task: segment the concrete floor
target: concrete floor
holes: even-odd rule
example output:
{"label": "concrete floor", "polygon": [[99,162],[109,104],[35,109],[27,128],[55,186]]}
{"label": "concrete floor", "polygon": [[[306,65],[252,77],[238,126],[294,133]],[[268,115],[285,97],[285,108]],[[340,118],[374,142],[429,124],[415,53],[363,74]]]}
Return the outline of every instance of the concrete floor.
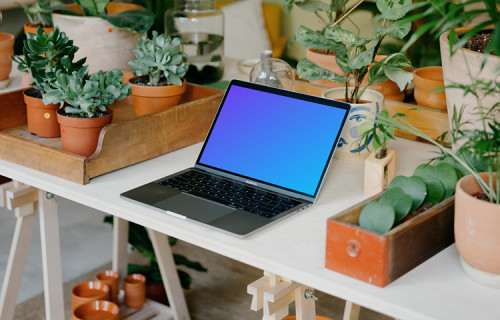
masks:
{"label": "concrete floor", "polygon": [[[63,277],[63,283],[70,280],[110,261],[112,257],[112,226],[103,223],[104,213],[77,204],[64,198],[57,198],[59,210],[59,226],[61,242],[61,253]],[[17,302],[21,303],[43,292],[43,284],[39,221],[38,218],[33,230],[29,252],[26,263]],[[16,219],[13,212],[0,207],[0,280],[2,284],[4,276],[16,223]]]}

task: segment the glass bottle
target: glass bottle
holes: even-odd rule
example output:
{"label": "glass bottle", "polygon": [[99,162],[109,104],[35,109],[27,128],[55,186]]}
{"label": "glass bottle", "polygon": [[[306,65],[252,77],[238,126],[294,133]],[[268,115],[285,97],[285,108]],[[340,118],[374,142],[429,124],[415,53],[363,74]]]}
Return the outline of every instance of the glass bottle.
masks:
{"label": "glass bottle", "polygon": [[294,74],[293,70],[288,63],[280,59],[272,58],[272,51],[266,50],[261,53],[261,60],[256,64],[254,66],[250,72],[249,77],[250,82],[261,84],[273,87],[280,88],[291,91],[294,91]]}
{"label": "glass bottle", "polygon": [[171,37],[180,37],[183,42],[183,50],[187,57],[187,61],[190,65],[186,77],[187,81],[202,84],[214,82],[220,80],[223,75],[224,65],[222,60],[224,49],[224,19],[223,12],[215,7],[214,0],[175,0],[173,9],[169,10],[165,13],[165,33]]}

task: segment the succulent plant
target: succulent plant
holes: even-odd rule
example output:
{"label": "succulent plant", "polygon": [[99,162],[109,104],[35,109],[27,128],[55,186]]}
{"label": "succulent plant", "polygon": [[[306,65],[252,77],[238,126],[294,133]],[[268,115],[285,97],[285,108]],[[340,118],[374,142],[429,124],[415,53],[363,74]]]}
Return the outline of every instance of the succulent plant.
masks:
{"label": "succulent plant", "polygon": [[37,0],[29,5],[21,3],[18,3],[24,11],[29,22],[34,26],[50,27],[53,25],[52,20],[51,13],[52,11],[48,8],[51,4],[51,0]]}
{"label": "succulent plant", "polygon": [[33,87],[43,93],[45,84],[49,85],[56,81],[56,72],[69,74],[75,71],[82,69],[81,73],[87,73],[88,66],[82,66],[85,62],[86,58],[81,59],[77,62],[73,62],[74,56],[78,49],[68,37],[56,27],[56,28],[47,35],[40,26],[35,34],[28,33],[27,38],[24,42],[23,52],[24,56],[18,56],[11,58],[18,63],[18,69],[22,72],[27,72],[34,78]]}
{"label": "succulent plant", "polygon": [[163,34],[159,35],[157,31],[153,31],[152,39],[138,39],[137,48],[132,50],[137,59],[128,63],[135,69],[136,76],[142,76],[149,75],[150,84],[157,86],[164,82],[168,85],[172,84],[178,86],[182,86],[182,80],[188,69],[188,65],[184,61],[184,54],[181,50],[181,42],[180,38],[171,38]]}
{"label": "succulent plant", "polygon": [[45,93],[42,100],[46,104],[54,103],[59,104],[64,108],[65,113],[87,118],[98,117],[102,115],[106,110],[107,106],[128,96],[131,92],[131,84],[122,84],[122,72],[118,70],[112,70],[105,73],[101,70],[87,77],[85,70],[81,69],[69,75],[58,71],[57,74],[57,81],[51,84],[44,84]]}

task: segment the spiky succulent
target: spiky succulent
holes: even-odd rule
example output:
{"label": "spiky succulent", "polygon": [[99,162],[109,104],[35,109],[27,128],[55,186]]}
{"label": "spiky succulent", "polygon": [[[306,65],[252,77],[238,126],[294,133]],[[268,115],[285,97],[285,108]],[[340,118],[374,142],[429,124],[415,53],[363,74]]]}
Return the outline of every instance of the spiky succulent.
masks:
{"label": "spiky succulent", "polygon": [[58,71],[57,76],[57,81],[49,85],[44,83],[44,89],[46,93],[42,97],[45,104],[55,103],[64,106],[64,111],[68,114],[78,114],[82,117],[86,117],[90,118],[98,116],[98,111],[105,112],[107,106],[128,96],[131,92],[131,84],[122,84],[122,72],[118,70],[112,70],[105,73],[101,70],[87,77],[86,73],[82,69],[69,75]]}
{"label": "spiky succulent", "polygon": [[86,60],[85,57],[73,63],[74,56],[78,49],[68,37],[57,27],[47,35],[40,26],[35,34],[28,33],[27,38],[24,42],[23,52],[24,56],[11,57],[18,63],[18,69],[22,72],[27,72],[32,76],[34,80],[33,84],[34,88],[43,92],[43,84],[50,84],[56,81],[56,73],[60,71],[68,74],[83,68],[82,73],[87,72],[88,67],[82,67]]}
{"label": "spiky succulent", "polygon": [[180,86],[183,84],[181,78],[185,75],[188,69],[188,65],[184,61],[184,54],[181,50],[181,40],[178,38],[171,38],[163,34],[159,35],[157,31],[153,31],[152,39],[138,39],[137,48],[132,50],[137,59],[128,63],[135,69],[136,76],[143,76],[148,75],[151,85],[159,86],[161,82],[166,80],[167,85],[173,84]]}

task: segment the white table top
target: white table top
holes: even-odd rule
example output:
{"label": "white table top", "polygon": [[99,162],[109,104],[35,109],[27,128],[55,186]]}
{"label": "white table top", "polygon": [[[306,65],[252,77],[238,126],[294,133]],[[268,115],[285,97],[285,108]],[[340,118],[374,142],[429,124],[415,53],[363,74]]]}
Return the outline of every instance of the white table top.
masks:
{"label": "white table top", "polygon": [[[0,174],[102,211],[142,225],[261,269],[269,271],[324,292],[400,319],[483,319],[487,320],[500,319],[500,290],[484,287],[470,280],[461,269],[458,253],[454,244],[384,288],[380,288],[351,278],[325,268],[326,219],[363,200],[363,161],[334,160],[327,175],[318,200],[312,207],[293,215],[246,238],[241,239],[194,222],[182,220],[119,198],[120,193],[193,165],[202,144],[198,144],[92,179],[90,184],[83,186],[9,162],[0,160]],[[431,146],[399,138],[392,146],[398,153],[398,174],[410,175],[415,167],[431,157]],[[224,79],[238,78],[246,81],[249,76],[239,73],[235,60],[227,59]],[[10,76],[14,81],[4,92],[20,88],[20,73],[14,69]]]}
{"label": "white table top", "polygon": [[[379,288],[324,268],[325,252],[326,219],[362,200],[363,161],[346,161],[334,159],[322,188],[318,201],[311,207],[293,215],[246,238],[241,239],[194,222],[179,219],[120,198],[119,194],[130,189],[178,171],[193,165],[202,144],[197,144],[93,179],[90,184],[83,186],[9,162],[0,160],[0,174],[130,221],[137,223],[258,268],[272,272],[327,293],[394,317],[404,319],[500,319],[500,290],[488,288],[475,283],[467,277],[460,267],[458,252],[453,245],[384,288]],[[398,152],[398,174],[410,174],[416,166],[430,157],[430,146],[416,142],[400,139],[392,145]]]}

